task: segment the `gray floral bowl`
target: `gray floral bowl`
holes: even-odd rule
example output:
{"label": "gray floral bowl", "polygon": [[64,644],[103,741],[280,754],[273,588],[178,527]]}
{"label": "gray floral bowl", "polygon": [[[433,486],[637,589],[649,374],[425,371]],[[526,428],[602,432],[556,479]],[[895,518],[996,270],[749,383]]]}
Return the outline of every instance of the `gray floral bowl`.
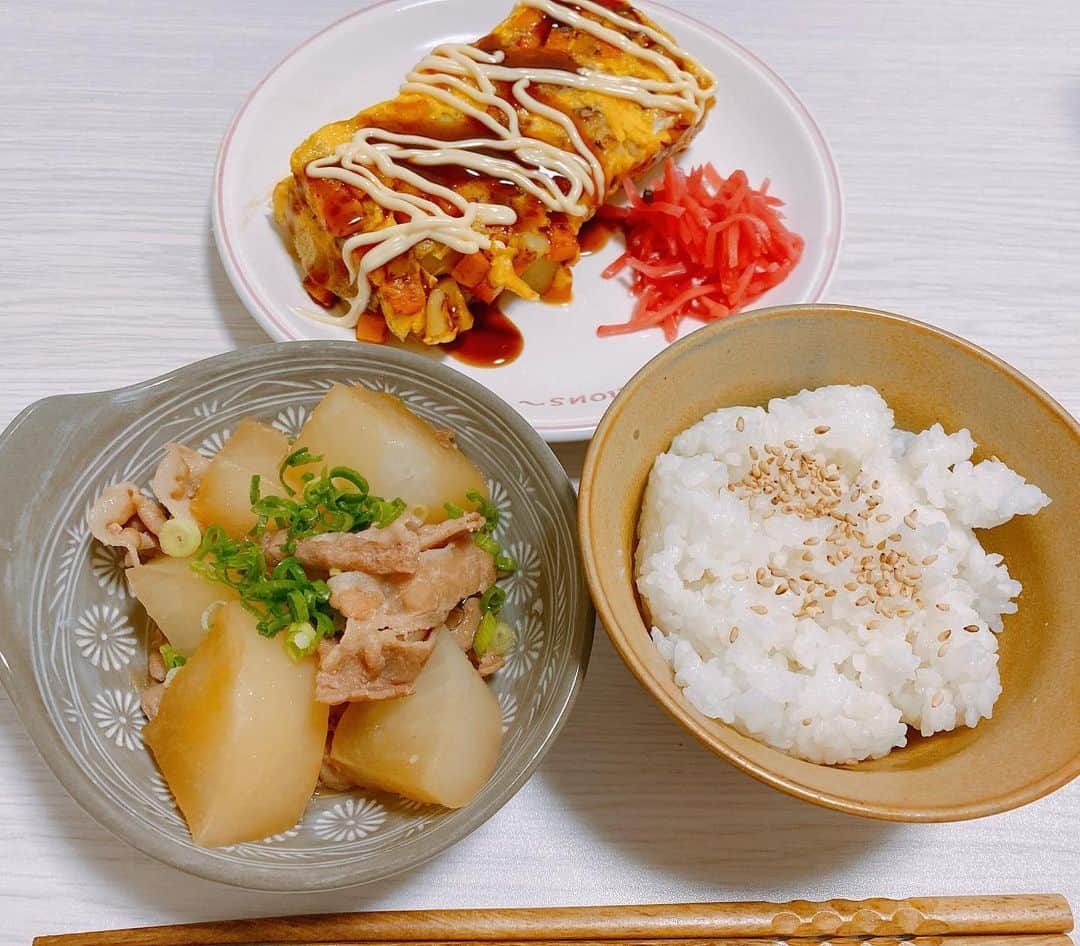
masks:
{"label": "gray floral bowl", "polygon": [[[214,357],[136,386],[109,392],[48,398],[28,407],[0,437],[0,475],[11,495],[0,510],[0,678],[43,757],[72,796],[103,825],[147,854],[191,873],[243,887],[283,891],[328,889],[371,881],[415,866],[459,840],[494,814],[527,780],[558,733],[571,707],[588,662],[595,617],[579,565],[573,488],[551,450],[515,411],[480,385],[444,366],[410,353],[346,342],[321,341],[259,346]],[[240,417],[252,415],[294,435],[312,407],[334,382],[357,383],[396,394],[419,416],[455,431],[459,445],[482,468],[502,517],[500,540],[521,564],[508,583],[507,612],[520,631],[517,647],[492,683],[503,712],[505,736],[497,768],[480,795],[467,807],[452,812],[374,793],[319,793],[294,828],[262,841],[212,849],[196,848],[142,739],[138,690],[144,683],[150,621],[128,592],[120,558],[91,540],[86,523],[87,508],[104,486],[119,480],[148,481],[166,442],[181,442],[211,454]]]}

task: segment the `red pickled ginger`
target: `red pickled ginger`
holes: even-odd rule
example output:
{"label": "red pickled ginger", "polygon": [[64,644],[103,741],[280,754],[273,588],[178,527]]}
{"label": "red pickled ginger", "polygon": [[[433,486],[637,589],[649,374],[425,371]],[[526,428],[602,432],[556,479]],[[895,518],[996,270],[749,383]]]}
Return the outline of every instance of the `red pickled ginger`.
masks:
{"label": "red pickled ginger", "polygon": [[623,182],[629,205],[603,207],[600,215],[619,222],[626,237],[626,251],[602,273],[608,279],[629,268],[632,289],[638,300],[628,322],[598,327],[598,336],[622,334],[659,326],[669,341],[676,339],[679,322],[687,316],[709,322],[736,313],[785,279],[801,258],[804,240],[785,227],[778,209],[783,202],[768,193],[769,180],[755,190],[742,169],[725,178],[709,163],[684,173],[668,158],[661,178],[641,193],[629,179]]}

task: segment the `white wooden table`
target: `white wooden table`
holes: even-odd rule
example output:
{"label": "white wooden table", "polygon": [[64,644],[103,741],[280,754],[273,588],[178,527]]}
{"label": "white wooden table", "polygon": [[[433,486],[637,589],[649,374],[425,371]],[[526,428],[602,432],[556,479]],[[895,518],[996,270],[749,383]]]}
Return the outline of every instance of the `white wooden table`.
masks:
{"label": "white wooden table", "polygon": [[[0,695],[0,943],[26,943],[36,933],[249,915],[384,907],[518,905],[723,898],[774,898],[1061,890],[1080,907],[1080,782],[1012,814],[951,826],[895,826],[828,813],[757,784],[691,742],[640,689],[600,633],[584,692],[563,735],[535,777],[499,815],[459,846],[409,875],[367,887],[312,897],[247,893],[187,876],[148,859],[99,828],[63,791],[39,758],[7,700]],[[132,383],[210,354],[267,340],[236,299],[218,261],[207,218],[210,174],[220,136],[247,91],[298,41],[356,5],[351,0],[172,2],[54,0],[51,4],[0,3],[0,426],[39,396]],[[893,309],[942,325],[996,351],[1080,414],[1080,172],[1080,9],[1073,0],[859,3],[842,0],[670,0],[753,48],[791,82],[821,122],[841,167],[846,199],[846,238],[830,299]],[[562,451],[569,468],[580,463],[580,448]]]}

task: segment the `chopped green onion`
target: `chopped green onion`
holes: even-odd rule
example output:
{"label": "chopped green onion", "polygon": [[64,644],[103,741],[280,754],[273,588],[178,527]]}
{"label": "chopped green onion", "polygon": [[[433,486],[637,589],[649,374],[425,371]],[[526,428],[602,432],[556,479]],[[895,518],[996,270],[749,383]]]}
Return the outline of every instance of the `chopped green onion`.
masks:
{"label": "chopped green onion", "polygon": [[171,557],[182,558],[190,557],[196,552],[202,542],[202,535],[198,526],[193,520],[185,518],[173,518],[165,522],[158,535],[159,542],[163,552]]}
{"label": "chopped green onion", "polygon": [[489,611],[484,613],[473,640],[473,650],[479,658],[487,653],[493,641],[497,620],[494,614]]}
{"label": "chopped green onion", "polygon": [[303,594],[296,590],[291,590],[288,594],[288,602],[291,610],[297,622],[303,623],[309,621],[309,612],[305,598]]}
{"label": "chopped green onion", "polygon": [[471,490],[466,493],[466,498],[472,502],[477,506],[477,510],[486,520],[485,530],[493,533],[499,524],[499,512],[497,508],[491,501],[476,490]]}
{"label": "chopped green onion", "polygon": [[355,486],[359,493],[365,495],[369,494],[369,485],[367,480],[356,471],[350,468],[338,466],[331,469],[328,475],[330,480],[341,479],[345,480]]}
{"label": "chopped green onion", "polygon": [[285,649],[294,660],[300,660],[313,654],[318,647],[321,638],[315,627],[309,621],[300,621],[289,625],[285,637]]}
{"label": "chopped green onion", "polygon": [[[272,637],[286,630],[286,646],[290,653],[313,652],[319,641],[340,632],[329,604],[330,589],[324,580],[311,580],[293,553],[297,540],[331,531],[358,532],[373,527],[387,527],[405,511],[406,503],[400,498],[388,500],[370,494],[367,480],[350,467],[323,468],[319,475],[306,470],[300,477],[304,485],[300,493],[286,485],[284,477],[288,469],[322,461],[302,447],[289,454],[279,467],[279,476],[290,497],[262,495],[261,478],[253,475],[248,492],[257,523],[244,539],[231,539],[220,526],[211,526],[193,545],[192,569],[211,580],[226,584],[238,593],[243,607],[258,618],[256,627],[261,636]],[[268,566],[260,539],[272,526],[284,533],[282,546],[287,556],[271,570]],[[313,627],[314,641],[309,641],[303,627]],[[203,619],[210,621],[209,608]]]}
{"label": "chopped green onion", "polygon": [[473,650],[478,657],[483,657],[488,654],[493,654],[499,656],[505,656],[513,650],[516,644],[516,632],[510,625],[497,619],[494,612],[488,610],[482,618],[473,642]]}
{"label": "chopped green onion", "polygon": [[499,620],[495,626],[489,646],[488,651],[503,657],[512,652],[516,644],[516,630],[505,622]]}
{"label": "chopped green onion", "polygon": [[223,599],[213,602],[204,609],[201,615],[200,624],[202,630],[208,632],[211,627],[214,613],[226,603]]}
{"label": "chopped green onion", "polygon": [[493,585],[482,594],[480,601],[481,608],[486,612],[497,614],[505,603],[507,596],[505,590],[496,585]]}
{"label": "chopped green onion", "polygon": [[517,570],[518,566],[518,561],[511,555],[501,550],[500,553],[496,554],[494,560],[495,567],[499,572],[506,573],[511,573]]}
{"label": "chopped green onion", "polygon": [[[477,511],[485,518],[485,523],[481,530],[474,535],[474,544],[492,554],[497,571],[505,573],[516,571],[518,564],[513,556],[503,551],[500,544],[492,535],[499,525],[500,517],[498,509],[490,500],[475,490],[470,490],[465,496],[477,506]],[[449,504],[445,504],[448,514],[453,518],[453,511],[462,514],[460,508]]]}
{"label": "chopped green onion", "polygon": [[282,461],[278,469],[279,480],[288,495],[293,496],[297,492],[285,481],[285,473],[292,468],[317,463],[323,460],[323,455],[312,455],[307,447],[301,447],[288,454]]}
{"label": "chopped green onion", "polygon": [[[276,528],[287,532],[284,548],[290,552],[298,539],[326,532],[357,532],[373,526],[384,527],[396,520],[406,509],[404,501],[398,498],[389,501],[369,494],[369,483],[358,472],[348,467],[334,467],[317,474],[306,472],[300,476],[304,484],[300,495],[290,488],[289,493],[293,498],[260,495],[253,489],[251,495],[256,501],[251,506],[258,519],[251,533],[254,538],[262,535],[273,521]],[[302,463],[312,463],[321,459],[300,448],[283,461],[282,469]]]}
{"label": "chopped green onion", "polygon": [[336,628],[333,619],[327,614],[323,612],[317,612],[315,615],[316,629],[321,639],[332,637],[336,634]]}
{"label": "chopped green onion", "polygon": [[501,551],[501,547],[497,541],[491,537],[491,535],[485,531],[479,531],[474,536],[474,543],[483,550],[494,556],[498,555]]}
{"label": "chopped green onion", "polygon": [[443,504],[447,517],[450,519],[456,519],[464,516],[464,510],[460,507],[450,502],[446,502]]}
{"label": "chopped green onion", "polygon": [[187,659],[167,643],[160,646],[159,650],[167,672],[176,669],[185,665]]}
{"label": "chopped green onion", "polygon": [[405,511],[406,505],[403,499],[397,498],[391,501],[376,500],[375,509],[375,519],[374,524],[379,528],[385,528],[395,521]]}

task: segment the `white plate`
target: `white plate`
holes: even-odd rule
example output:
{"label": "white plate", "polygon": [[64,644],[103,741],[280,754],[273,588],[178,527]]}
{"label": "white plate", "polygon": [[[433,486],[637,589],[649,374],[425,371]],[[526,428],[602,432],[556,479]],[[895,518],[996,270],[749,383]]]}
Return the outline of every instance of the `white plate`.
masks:
{"label": "white plate", "polygon": [[[298,47],[261,82],[239,111],[223,141],[214,178],[213,215],[215,235],[226,271],[246,307],[271,336],[278,340],[349,337],[349,332],[304,317],[314,306],[302,287],[297,267],[273,225],[268,203],[274,183],[287,174],[291,150],[316,128],[393,95],[406,72],[437,43],[470,41],[487,33],[511,8],[512,0],[387,0],[336,22]],[[642,0],[637,5],[718,76],[717,105],[681,163],[712,161],[723,174],[744,167],[754,183],[769,176],[773,192],[785,200],[788,225],[806,239],[804,257],[786,281],[756,301],[758,306],[816,301],[823,294],[836,264],[842,229],[838,172],[821,131],[795,94],[767,65],[723,34],[657,3]],[[512,364],[495,368],[475,368],[451,359],[450,363],[514,405],[549,442],[588,438],[619,388],[666,344],[659,330],[601,339],[594,334],[597,324],[625,321],[633,303],[623,280],[601,280],[600,271],[620,250],[615,239],[604,251],[583,259],[574,270],[574,302],[562,307],[514,300],[504,307],[524,334],[524,351]],[[683,335],[700,326],[686,319]]]}

